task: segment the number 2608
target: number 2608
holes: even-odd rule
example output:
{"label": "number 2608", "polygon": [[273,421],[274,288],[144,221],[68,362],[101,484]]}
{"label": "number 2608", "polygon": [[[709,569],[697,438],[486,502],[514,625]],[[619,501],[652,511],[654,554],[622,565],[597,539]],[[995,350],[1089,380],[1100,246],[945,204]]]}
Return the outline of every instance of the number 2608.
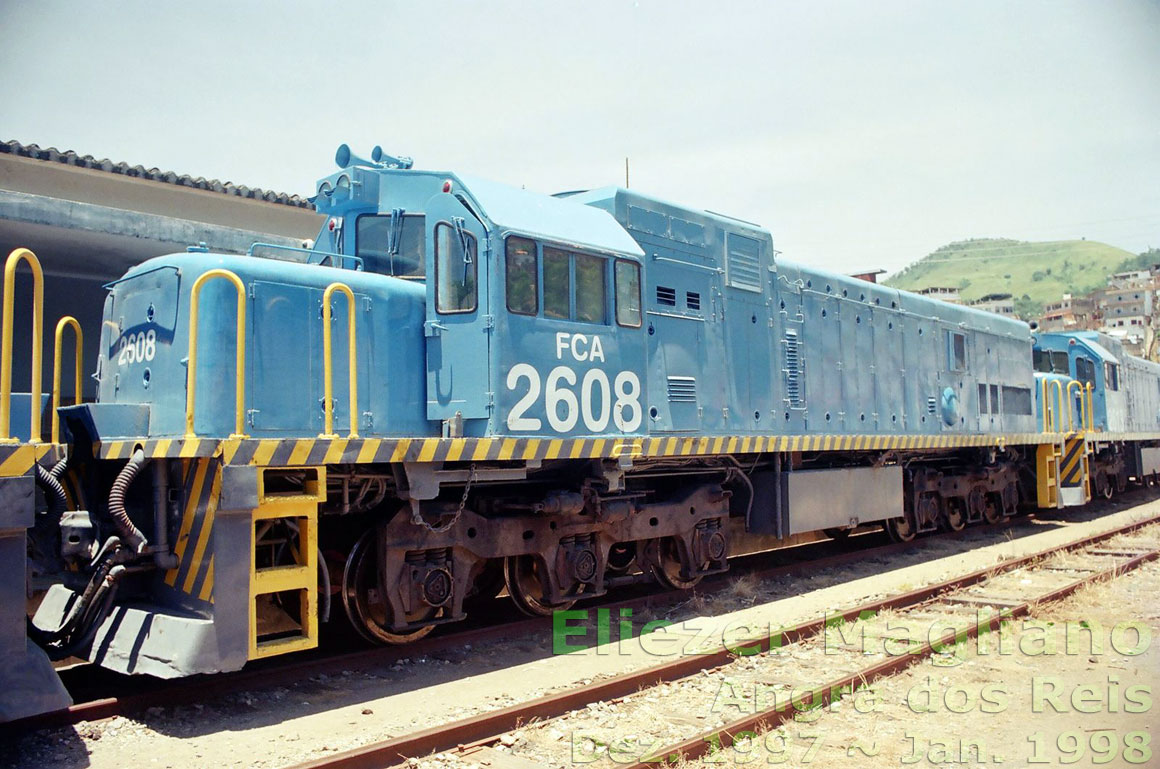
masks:
{"label": "number 2608", "polygon": [[142,362],[152,361],[156,353],[156,331],[151,329],[146,332],[131,333],[120,338],[118,348],[117,364],[121,366]]}

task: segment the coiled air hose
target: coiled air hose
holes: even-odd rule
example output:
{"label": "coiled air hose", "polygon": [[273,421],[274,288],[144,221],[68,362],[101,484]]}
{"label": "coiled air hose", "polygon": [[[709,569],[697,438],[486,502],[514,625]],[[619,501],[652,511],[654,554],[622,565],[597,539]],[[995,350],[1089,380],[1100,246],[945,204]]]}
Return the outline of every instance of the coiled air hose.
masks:
{"label": "coiled air hose", "polygon": [[45,469],[40,463],[35,463],[35,480],[37,484],[44,492],[48,508],[48,513],[52,520],[58,520],[68,505],[66,493],[59,480],[59,475],[54,474],[57,468],[65,462],[63,460],[50,470]]}
{"label": "coiled air hose", "polygon": [[26,618],[28,636],[46,651],[52,661],[61,660],[73,655],[89,644],[103,621],[110,611],[121,579],[127,571],[125,565],[112,563],[118,545],[114,544],[101,551],[110,555],[96,569],[86,588],[74,603],[58,629],[53,631],[46,631],[35,626],[30,618]]}
{"label": "coiled air hose", "polygon": [[108,511],[124,542],[136,553],[141,553],[147,543],[145,536],[132,522],[125,509],[125,494],[146,462],[143,450],[138,448],[134,452],[113,483],[109,496]]}
{"label": "coiled air hose", "polygon": [[58,479],[62,477],[68,466],[68,457],[67,455],[53,465],[49,472],[53,477]]}

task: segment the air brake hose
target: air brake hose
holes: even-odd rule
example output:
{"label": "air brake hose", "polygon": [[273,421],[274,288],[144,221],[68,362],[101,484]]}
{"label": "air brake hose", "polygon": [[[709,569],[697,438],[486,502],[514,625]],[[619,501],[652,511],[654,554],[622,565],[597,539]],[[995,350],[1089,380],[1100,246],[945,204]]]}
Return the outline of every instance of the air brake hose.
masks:
{"label": "air brake hose", "polygon": [[53,520],[59,520],[62,513],[66,510],[68,505],[66,493],[57,476],[54,475],[52,470],[48,470],[38,463],[35,463],[35,480],[44,492],[48,508],[48,513]]}
{"label": "air brake hose", "polygon": [[49,472],[53,477],[58,479],[61,478],[67,469],[68,463],[68,457],[67,455],[53,465]]}
{"label": "air brake hose", "polygon": [[108,509],[115,525],[127,545],[136,553],[142,552],[147,542],[145,537],[130,519],[125,509],[125,494],[146,462],[143,450],[138,448],[134,452],[113,483],[109,496]]}
{"label": "air brake hose", "polygon": [[106,542],[94,559],[91,567],[93,572],[84,590],[78,595],[57,629],[50,631],[39,629],[28,620],[29,636],[39,645],[47,649],[52,645],[58,645],[65,639],[71,635],[85,614],[89,611],[95,597],[100,590],[113,566],[113,561],[120,546],[120,539],[113,535]]}
{"label": "air brake hose", "polygon": [[127,571],[125,565],[115,565],[103,580],[80,626],[84,631],[59,648],[50,648],[47,652],[51,660],[60,661],[76,654],[92,643],[93,639],[104,620],[110,613],[121,579]]}

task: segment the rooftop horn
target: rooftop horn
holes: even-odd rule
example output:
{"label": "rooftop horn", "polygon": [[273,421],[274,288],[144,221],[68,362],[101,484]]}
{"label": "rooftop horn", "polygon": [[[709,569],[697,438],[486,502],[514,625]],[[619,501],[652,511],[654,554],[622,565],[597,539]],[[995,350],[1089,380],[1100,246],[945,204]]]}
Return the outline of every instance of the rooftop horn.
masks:
{"label": "rooftop horn", "polygon": [[353,153],[347,144],[343,143],[338,149],[335,156],[335,162],[341,168],[347,168],[353,165],[361,165],[373,167],[379,166],[379,163],[358,156]]}

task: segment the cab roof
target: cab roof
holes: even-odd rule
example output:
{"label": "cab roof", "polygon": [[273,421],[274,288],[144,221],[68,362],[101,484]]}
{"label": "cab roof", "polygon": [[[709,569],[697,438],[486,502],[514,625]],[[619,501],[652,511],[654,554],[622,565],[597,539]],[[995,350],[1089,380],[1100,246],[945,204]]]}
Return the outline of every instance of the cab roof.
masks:
{"label": "cab roof", "polygon": [[560,199],[478,177],[457,174],[468,192],[481,208],[487,219],[502,230],[510,230],[542,240],[594,250],[641,258],[645,255],[636,242],[608,212],[565,199]]}

